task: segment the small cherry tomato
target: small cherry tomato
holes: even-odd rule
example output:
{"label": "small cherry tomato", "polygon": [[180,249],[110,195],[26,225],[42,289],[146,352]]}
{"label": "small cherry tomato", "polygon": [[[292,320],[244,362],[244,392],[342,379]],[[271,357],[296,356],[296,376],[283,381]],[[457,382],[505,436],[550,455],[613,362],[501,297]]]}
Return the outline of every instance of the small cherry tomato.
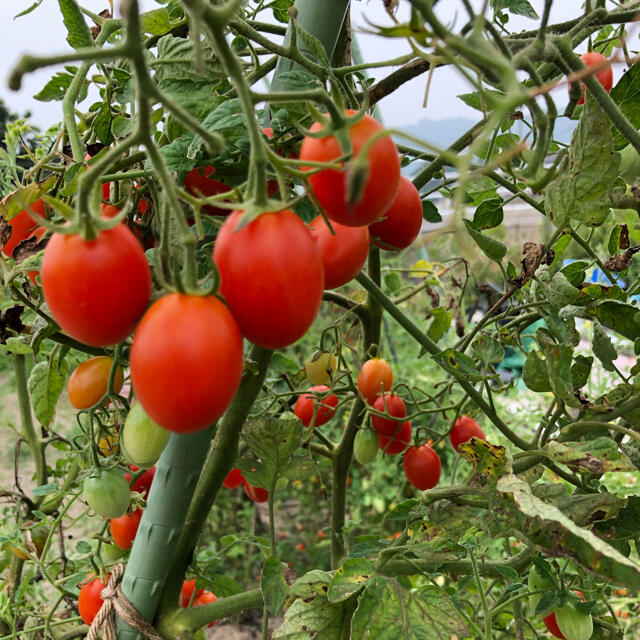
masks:
{"label": "small cherry tomato", "polygon": [[[383,130],[382,125],[371,116],[366,115],[348,130],[348,134],[352,144],[353,158],[345,170],[325,169],[312,174],[308,178],[309,184],[316,198],[330,219],[347,226],[365,226],[375,221],[389,208],[397,192],[400,175],[400,165],[397,148],[391,137],[387,135],[381,137],[368,149],[366,158],[367,164],[366,178],[359,199],[354,203],[348,202],[348,192],[349,168],[358,154],[371,138]],[[332,162],[344,155],[335,136],[331,135],[320,138],[304,137],[299,159],[317,162]],[[321,123],[315,123],[309,131],[316,132],[322,128]],[[355,111],[347,110],[346,115],[353,115]]]}
{"label": "small cherry tomato", "polygon": [[401,176],[398,190],[395,198],[389,209],[383,214],[381,220],[370,225],[369,230],[372,242],[384,250],[394,251],[404,249],[411,245],[418,235],[422,226],[423,216],[422,202],[419,192],[411,181],[405,177]]}
{"label": "small cherry tomato", "polygon": [[[201,595],[198,595],[193,602],[193,606],[195,607],[211,603],[217,600],[216,596],[211,592],[207,590],[204,590]],[[214,620],[207,625],[207,628],[214,626],[217,622]]]}
{"label": "small cherry tomato", "polygon": [[335,414],[335,408],[338,404],[339,400],[336,396],[332,394],[317,400],[318,405],[316,410],[316,400],[313,391],[317,394],[323,394],[330,389],[325,385],[318,385],[310,388],[308,392],[298,397],[294,407],[294,412],[301,420],[304,426],[308,427],[313,424],[315,426],[320,426],[328,422]]}
{"label": "small cherry tomato", "polygon": [[243,483],[245,492],[248,497],[255,503],[260,503],[267,502],[269,498],[269,494],[268,490],[258,487],[252,485],[247,481],[243,478]]}
{"label": "small cherry tomato", "polygon": [[243,482],[243,476],[241,470],[237,468],[233,468],[228,474],[223,484],[224,487],[230,489],[234,489],[240,486]]}
{"label": "small cherry tomato", "polygon": [[410,443],[412,434],[412,430],[409,420],[403,423],[395,436],[386,436],[379,434],[378,435],[379,448],[388,454],[395,455],[402,453]]}
{"label": "small cherry tomato", "polygon": [[[406,418],[407,412],[406,406],[402,398],[394,394],[384,394],[377,397],[373,403],[372,407],[377,411],[388,414],[391,418]],[[400,420],[394,420],[373,414],[371,414],[371,421],[373,426],[377,433],[388,436],[392,435],[396,430],[399,424]]]}
{"label": "small cherry tomato", "polygon": [[[72,406],[79,410],[87,409],[97,404],[107,391],[109,378],[114,361],[110,356],[98,356],[84,361],[74,370],[69,379],[67,390],[69,400]],[[113,390],[116,394],[121,390],[124,382],[124,371],[118,364],[114,377]]]}
{"label": "small cherry tomato", "polygon": [[388,362],[381,358],[372,358],[364,363],[357,377],[357,385],[360,393],[367,403],[372,404],[377,396],[383,392],[387,392],[391,390],[393,379],[393,372]]}
{"label": "small cherry tomato", "polygon": [[355,436],[353,448],[355,457],[358,462],[363,465],[367,465],[376,458],[379,448],[378,436],[373,430],[367,429],[360,429]]}
{"label": "small cherry tomato", "polygon": [[197,589],[195,596],[193,596],[195,589],[196,579],[192,579],[190,580],[184,581],[181,590],[179,602],[179,606],[185,608],[191,604],[192,596],[194,600],[203,594],[205,590],[203,589]]}
{"label": "small cherry tomato", "polygon": [[420,490],[425,490],[430,489],[436,486],[440,478],[441,472],[441,463],[438,455],[428,444],[424,444],[416,447],[410,447],[405,453],[403,459],[403,468],[408,481],[416,488]]}
{"label": "small cherry tomato", "polygon": [[143,510],[140,508],[130,514],[126,514],[117,519],[111,519],[109,524],[111,535],[114,541],[121,549],[126,550],[131,548],[139,526]]}
{"label": "small cherry tomato", "polygon": [[[603,87],[607,93],[610,93],[613,85],[613,73],[611,65],[609,64],[594,74],[596,78]],[[581,55],[580,57],[583,63],[588,67],[592,67],[604,63],[607,59],[601,52],[592,51]],[[584,103],[585,92],[586,88],[582,82],[582,96],[578,102],[579,105]]]}
{"label": "small cherry tomato", "polygon": [[124,476],[116,469],[102,469],[96,475],[87,477],[84,481],[83,494],[86,501],[96,513],[106,518],[118,518],[125,514],[129,506],[131,492]]}
{"label": "small cherry tomato", "polygon": [[158,460],[169,440],[170,433],[152,420],[144,411],[140,403],[136,403],[131,408],[126,418],[120,438],[124,454],[127,460],[141,468],[148,468],[154,465]]}
{"label": "small cherry tomato", "polygon": [[305,363],[305,372],[312,385],[325,385],[331,382],[333,375],[337,368],[337,358],[332,354],[325,351],[316,351],[313,355],[308,358]]}
{"label": "small cherry tomato", "polygon": [[468,416],[463,416],[459,417],[449,435],[452,446],[457,452],[459,449],[459,445],[469,440],[473,437],[485,440],[485,435],[479,425],[475,420]]}
{"label": "small cherry tomato", "polygon": [[358,227],[350,227],[332,221],[333,234],[322,217],[318,216],[310,223],[309,228],[318,247],[324,271],[324,289],[331,289],[337,288],[351,281],[361,270],[367,259],[369,251],[369,230],[366,226]]}
{"label": "small cherry tomato", "polygon": [[104,601],[100,595],[102,590],[107,587],[107,582],[103,582],[92,574],[87,579],[81,587],[78,599],[78,608],[80,616],[85,624],[90,625],[100,610]]}
{"label": "small cherry tomato", "polygon": [[44,296],[53,317],[63,330],[76,340],[92,346],[107,346],[119,343],[130,335],[148,303],[151,295],[151,275],[149,265],[143,251],[132,232],[121,224],[109,230],[100,231],[96,239],[87,241],[77,234],[53,234],[44,253],[41,278]]}
{"label": "small cherry tomato", "polygon": [[[206,166],[202,168],[194,168],[187,174],[184,184],[186,190],[191,194],[197,197],[209,197],[228,192],[232,189],[223,183],[212,178],[215,168],[211,166]],[[203,205],[203,211],[209,215],[226,216],[230,214],[232,210],[214,206],[215,205]]]}

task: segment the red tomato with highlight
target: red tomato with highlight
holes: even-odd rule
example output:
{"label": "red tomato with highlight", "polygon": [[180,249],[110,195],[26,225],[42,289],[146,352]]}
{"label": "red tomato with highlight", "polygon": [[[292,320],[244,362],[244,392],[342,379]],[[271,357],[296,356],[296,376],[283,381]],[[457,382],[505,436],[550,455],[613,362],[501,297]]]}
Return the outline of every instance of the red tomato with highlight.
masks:
{"label": "red tomato with highlight", "polygon": [[409,247],[417,237],[422,226],[423,215],[422,202],[419,192],[411,181],[405,177],[401,176],[397,194],[389,209],[383,214],[381,220],[370,225],[369,230],[372,242],[382,249],[392,251],[399,250]]}
{"label": "red tomato with highlight", "polygon": [[[298,397],[294,407],[294,414],[299,417],[305,427],[314,426],[320,426],[328,422],[335,414],[335,408],[339,402],[338,397],[332,394],[317,400],[311,392],[322,393],[329,391],[329,387],[325,385],[319,385],[308,388],[309,393],[305,393]],[[316,402],[319,404],[316,410]]]}
{"label": "red tomato with highlight", "polygon": [[[397,192],[400,176],[400,165],[397,148],[391,137],[387,135],[377,140],[367,152],[368,170],[364,187],[358,201],[353,205],[348,202],[347,186],[348,182],[348,165],[341,170],[325,169],[310,175],[308,179],[312,191],[329,218],[347,226],[365,226],[375,221],[390,207]],[[335,136],[327,136],[320,138],[304,137],[299,159],[317,162],[331,162],[344,155]],[[362,119],[350,128],[348,134],[352,144],[354,159],[370,138],[383,130],[382,125],[371,116],[365,115]],[[321,123],[315,123],[309,131],[316,132],[322,129]],[[353,115],[355,111],[347,110],[347,115]]]}
{"label": "red tomato with highlight", "polygon": [[228,309],[216,296],[198,296],[173,293],[164,296],[155,302],[141,320],[134,337],[130,355],[131,378],[136,397],[148,415],[161,426],[177,433],[194,432],[213,424],[229,406],[238,388],[243,369],[243,354],[242,337],[235,321]]}
{"label": "red tomato with highlight", "polygon": [[380,449],[389,454],[396,455],[402,453],[408,446],[411,440],[412,433],[412,429],[409,421],[405,421],[400,427],[396,435],[386,436],[378,433],[378,440]]}
{"label": "red tomato with highlight", "polygon": [[122,549],[130,549],[134,540],[141,520],[143,509],[140,508],[130,514],[126,514],[117,519],[111,519],[109,524],[111,535],[115,543]]}
{"label": "red tomato with highlight", "polygon": [[324,271],[324,289],[333,289],[341,286],[352,280],[361,270],[367,260],[369,249],[369,229],[365,227],[349,227],[332,221],[333,235],[322,216],[318,216],[310,223],[309,228],[318,248]]}
{"label": "red tomato with highlight", "polygon": [[[190,605],[195,588],[196,579],[192,579],[187,581],[184,581],[181,590],[179,602],[179,606],[184,608]],[[194,600],[200,596],[206,591],[204,589],[197,589]]]}
{"label": "red tomato with highlight", "polygon": [[403,460],[403,466],[406,477],[410,484],[420,490],[425,490],[430,489],[436,486],[440,478],[441,472],[441,462],[437,453],[427,443],[423,445],[409,448],[404,455]]}
{"label": "red tomato with highlight", "polygon": [[[610,93],[613,85],[613,73],[611,65],[610,64],[594,74],[607,93]],[[581,55],[580,57],[583,63],[588,67],[592,67],[604,63],[607,59],[603,54],[595,51],[591,51]],[[583,104],[585,95],[586,87],[582,82],[582,96],[578,102],[579,105]]]}
{"label": "red tomato with highlight", "polygon": [[[216,180],[211,177],[215,170],[213,166],[205,166],[205,167],[192,169],[187,175],[184,182],[185,189],[191,194],[197,197],[209,197],[230,191],[230,187],[221,182]],[[231,209],[220,208],[213,205],[203,205],[203,211],[210,215],[226,216],[231,213]]]}
{"label": "red tomato with highlight", "polygon": [[228,474],[223,484],[224,487],[230,489],[234,489],[238,487],[242,484],[243,480],[243,476],[241,470],[237,468],[233,468]]}
{"label": "red tomato with highlight", "polygon": [[[27,210],[22,210],[11,220],[7,222],[12,231],[11,235],[2,248],[2,252],[9,257],[13,257],[13,252],[16,246],[25,240],[34,237],[38,240],[43,236],[46,230],[35,222]],[[33,212],[44,219],[45,216],[45,206],[42,199],[38,199],[29,207]]]}
{"label": "red tomato with highlight", "polygon": [[53,234],[44,253],[41,278],[44,296],[53,317],[63,330],[78,341],[94,346],[107,346],[119,343],[130,335],[149,302],[151,291],[151,273],[144,253],[132,232],[121,224],[109,230],[101,231],[96,239],[88,241],[76,234]]}
{"label": "red tomato with highlight", "polygon": [[367,403],[372,404],[377,396],[383,392],[387,392],[391,390],[393,379],[393,372],[391,367],[387,361],[381,358],[372,358],[364,363],[358,375],[357,382],[358,390]]}
{"label": "red tomato with highlight", "polygon": [[[196,597],[193,603],[194,608],[195,607],[214,602],[217,600],[216,596],[211,592],[205,589],[202,594]],[[215,619],[207,625],[207,628],[214,626],[216,623]]]}
{"label": "red tomato with highlight", "polygon": [[475,420],[468,416],[463,416],[459,417],[449,435],[452,446],[457,452],[459,449],[459,445],[469,440],[473,437],[485,440],[485,435],[479,425]]}
{"label": "red tomato with highlight", "polygon": [[[406,406],[402,398],[394,394],[386,394],[377,397],[373,403],[372,407],[377,411],[386,413],[390,416],[396,418],[406,418],[407,412]],[[401,421],[385,418],[371,413],[371,421],[374,428],[378,433],[387,436],[393,435]]]}
{"label": "red tomato with highlight", "polygon": [[221,278],[220,292],[225,299],[244,336],[255,344],[267,348],[280,348],[294,343],[309,329],[320,307],[324,283],[322,265],[317,247],[307,227],[293,211],[286,209],[279,212],[262,214],[240,230],[235,231],[244,212],[235,211],[223,224],[215,244],[213,256]]}
{"label": "red tomato with highlight", "polygon": [[267,502],[269,498],[269,494],[268,490],[258,487],[252,485],[247,481],[243,478],[243,483],[245,492],[248,497],[255,503],[262,503]]}
{"label": "red tomato with highlight", "polygon": [[104,602],[100,594],[103,589],[107,586],[107,582],[103,582],[98,578],[90,575],[80,589],[78,600],[78,608],[80,616],[85,624],[90,625],[98,613]]}

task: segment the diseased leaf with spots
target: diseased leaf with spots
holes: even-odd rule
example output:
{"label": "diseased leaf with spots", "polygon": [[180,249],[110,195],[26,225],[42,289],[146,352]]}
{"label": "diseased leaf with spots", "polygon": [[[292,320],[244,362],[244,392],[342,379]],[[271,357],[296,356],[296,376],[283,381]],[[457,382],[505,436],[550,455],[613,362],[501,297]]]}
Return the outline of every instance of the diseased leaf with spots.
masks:
{"label": "diseased leaf with spots", "polygon": [[358,558],[354,558],[345,560],[341,567],[336,571],[334,576],[331,581],[328,593],[328,598],[330,602],[340,602],[345,600],[360,591],[374,575],[374,569],[373,564],[369,560]]}
{"label": "diseased leaf with spots", "polygon": [[504,446],[493,445],[486,441],[474,436],[469,440],[459,445],[458,450],[461,456],[473,464],[474,468],[472,483],[482,485],[496,481],[502,474],[506,464],[507,458],[507,452]]}
{"label": "diseased leaf with spots", "polygon": [[545,445],[545,450],[554,461],[565,464],[575,471],[595,474],[599,475],[611,471],[631,471],[636,469],[626,455],[618,449],[617,443],[612,439],[605,437],[600,437],[593,440],[582,442],[561,443],[552,440]]}

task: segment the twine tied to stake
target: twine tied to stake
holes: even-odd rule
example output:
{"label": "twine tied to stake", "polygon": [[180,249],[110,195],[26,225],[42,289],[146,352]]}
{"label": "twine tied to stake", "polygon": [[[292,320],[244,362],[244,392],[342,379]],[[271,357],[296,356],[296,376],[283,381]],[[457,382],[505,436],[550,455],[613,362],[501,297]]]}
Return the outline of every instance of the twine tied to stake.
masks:
{"label": "twine tied to stake", "polygon": [[139,614],[128,601],[123,594],[119,582],[124,570],[124,564],[118,564],[113,569],[109,577],[107,586],[102,590],[100,595],[104,601],[99,611],[94,619],[86,636],[87,640],[98,640],[100,632],[104,632],[104,640],[116,640],[115,621],[115,614],[134,629],[150,640],[165,640],[152,625],[141,618]]}

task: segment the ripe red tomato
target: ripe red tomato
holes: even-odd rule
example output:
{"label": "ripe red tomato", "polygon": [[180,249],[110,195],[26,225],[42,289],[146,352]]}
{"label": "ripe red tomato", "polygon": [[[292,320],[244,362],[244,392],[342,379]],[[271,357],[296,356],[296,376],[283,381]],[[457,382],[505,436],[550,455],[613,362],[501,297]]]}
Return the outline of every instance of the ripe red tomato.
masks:
{"label": "ripe red tomato", "polygon": [[[335,408],[339,403],[338,397],[332,394],[318,400],[319,406],[316,411],[314,398],[313,393],[305,393],[298,397],[294,407],[294,413],[302,422],[305,427],[309,427],[313,422],[313,426],[320,426],[328,422],[335,414]],[[309,388],[309,392],[323,393],[329,391],[329,387],[325,385],[317,385]],[[314,411],[316,412],[314,421]]]}
{"label": "ripe red tomato", "polygon": [[233,468],[228,474],[223,484],[224,487],[230,489],[234,489],[240,486],[243,482],[243,476],[241,470],[237,468]]}
{"label": "ripe red tomato", "polygon": [[[230,191],[230,187],[219,181],[215,180],[211,177],[215,170],[213,166],[206,166],[202,168],[194,168],[187,174],[184,184],[186,190],[191,194],[197,197],[209,197]],[[231,213],[231,209],[220,208],[213,205],[203,205],[203,211],[210,215],[226,216]]]}
{"label": "ripe red tomato", "polygon": [[357,382],[358,390],[367,403],[372,404],[377,396],[381,393],[390,391],[393,381],[393,372],[388,362],[381,358],[372,358],[364,363],[358,375]]}
{"label": "ripe red tomato", "polygon": [[[543,618],[543,621],[547,629],[552,635],[561,640],[566,640],[566,636],[561,631],[557,622],[555,611]],[[582,601],[585,601],[585,598],[581,592],[577,590],[574,590],[574,593],[578,594]]]}
{"label": "ripe red tomato", "polygon": [[423,215],[422,202],[419,192],[411,181],[405,177],[401,176],[397,193],[393,202],[390,207],[382,216],[381,220],[370,225],[369,229],[372,242],[384,250],[394,251],[403,249],[411,245],[418,235],[422,225]]}
{"label": "ripe red tomato", "polygon": [[80,616],[85,624],[90,625],[98,613],[103,603],[103,600],[100,595],[102,590],[107,586],[107,582],[103,582],[92,574],[87,579],[81,587],[78,599],[78,608]]}
{"label": "ripe red tomato", "polygon": [[260,503],[267,502],[269,498],[269,494],[268,490],[255,486],[251,485],[246,479],[243,479],[244,490],[246,494],[252,501],[256,503]]}
{"label": "ripe red tomato", "polygon": [[[383,412],[395,418],[405,418],[407,414],[406,406],[402,398],[394,394],[386,394],[377,397],[373,403],[372,408],[378,411]],[[372,414],[371,417],[372,424],[377,433],[388,436],[393,435],[399,425],[399,421]]]}
{"label": "ripe red tomato", "polygon": [[[214,602],[217,600],[216,596],[211,592],[205,589],[202,594],[196,597],[193,603],[194,607]],[[214,626],[216,623],[215,619],[207,625],[208,628]]]}
{"label": "ripe red tomato", "polygon": [[[67,390],[71,405],[78,410],[86,409],[96,404],[107,392],[110,373],[114,360],[108,356],[98,356],[84,361],[74,370],[69,379]],[[124,382],[124,373],[122,367],[118,366],[115,373],[113,389],[116,394],[121,390]]]}
{"label": "ripe red tomato", "polygon": [[342,286],[354,278],[361,270],[367,259],[369,248],[369,231],[367,227],[349,227],[332,221],[332,225],[335,235],[331,231],[322,216],[317,216],[309,225],[311,233],[318,247],[324,271],[324,289],[332,289]]}
{"label": "ripe red tomato", "polygon": [[257,345],[268,348],[280,348],[296,342],[311,326],[321,303],[323,288],[323,275],[319,252],[307,227],[293,211],[286,209],[279,212],[262,214],[240,230],[235,231],[243,213],[237,210],[224,223],[216,240],[213,256],[221,278],[220,292],[224,297],[244,336]]}
{"label": "ripe red tomato", "polygon": [[[352,206],[348,201],[347,187],[348,181],[348,168],[340,171],[325,169],[309,176],[308,180],[312,191],[330,219],[348,226],[365,226],[376,220],[389,208],[397,192],[400,175],[400,165],[397,148],[390,136],[384,136],[376,141],[367,153],[368,169],[366,180],[360,199]],[[321,138],[304,137],[299,159],[317,162],[330,162],[344,155],[334,135]],[[349,129],[354,158],[371,137],[383,130],[382,125],[369,115],[365,115],[360,121]],[[311,132],[319,131],[323,126],[316,122],[311,128]],[[347,110],[347,115],[353,115],[355,111]]]}
{"label": "ripe red tomato", "polygon": [[412,434],[412,430],[409,420],[403,423],[395,436],[385,436],[381,434],[378,434],[379,447],[386,453],[394,455],[402,453],[410,443]]}
{"label": "ripe red tomato", "polygon": [[[13,252],[16,246],[24,240],[34,237],[39,240],[44,234],[46,230],[35,222],[27,210],[22,210],[11,220],[7,222],[12,231],[11,235],[2,248],[2,252],[9,257],[13,257]],[[29,208],[39,216],[45,218],[45,207],[42,199],[37,199]]]}
{"label": "ripe red tomato", "polygon": [[[143,495],[146,501],[156,472],[156,467],[153,466],[140,475],[136,480],[131,487],[131,491],[137,492]],[[131,475],[127,471],[124,477],[129,484],[131,481]],[[129,465],[132,471],[138,471],[139,469],[133,465]]]}
{"label": "ripe red tomato", "polygon": [[[192,580],[184,581],[181,590],[179,602],[179,606],[184,608],[190,605],[195,588],[196,579],[190,579]],[[202,595],[206,591],[203,589],[197,589],[194,600]]]}
{"label": "ripe red tomato", "polygon": [[121,549],[125,550],[131,548],[139,526],[143,510],[140,508],[130,514],[126,514],[117,519],[111,519],[109,524],[111,535],[114,541]]}
{"label": "ripe red tomato", "polygon": [[142,319],[135,334],[130,355],[130,366],[132,382],[136,396],[147,414],[162,427],[177,433],[193,432],[204,428],[216,421],[225,411],[238,389],[243,368],[243,355],[242,336],[230,312],[218,298],[213,296],[204,297],[174,293],[162,297],[153,304]]}
{"label": "ripe red tomato", "polygon": [[[594,74],[607,93],[611,91],[613,84],[613,72],[610,64]],[[603,54],[595,51],[591,51],[581,55],[580,58],[586,66],[591,67],[604,63],[607,59]],[[582,82],[582,96],[578,102],[579,105],[584,103],[584,99],[586,88]]]}
{"label": "ripe red tomato", "polygon": [[449,435],[452,446],[457,452],[459,449],[459,445],[470,440],[473,436],[485,440],[485,435],[479,425],[475,420],[468,416],[463,416],[459,417]]}
{"label": "ripe red tomato", "polygon": [[438,455],[427,443],[423,445],[409,448],[404,455],[403,462],[404,471],[408,481],[416,488],[420,490],[430,489],[436,486],[440,478],[441,472],[441,463]]}
{"label": "ripe red tomato", "polygon": [[101,231],[95,240],[87,241],[77,234],[66,235],[54,233],[45,251],[42,266],[42,283],[44,296],[52,315],[61,328],[72,337],[86,344],[94,346],[107,346],[119,343],[130,335],[149,302],[151,291],[151,276],[149,266],[143,251],[131,231],[121,224],[110,230]]}

